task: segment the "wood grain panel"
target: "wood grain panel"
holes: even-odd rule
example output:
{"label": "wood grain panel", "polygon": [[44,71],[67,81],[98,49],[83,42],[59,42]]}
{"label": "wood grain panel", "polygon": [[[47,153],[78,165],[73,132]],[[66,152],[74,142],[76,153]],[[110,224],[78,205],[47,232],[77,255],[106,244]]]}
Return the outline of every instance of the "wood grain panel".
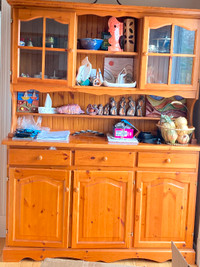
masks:
{"label": "wood grain panel", "polygon": [[10,246],[45,247],[67,247],[69,211],[69,202],[70,172],[63,170],[53,170],[31,169],[10,168],[9,173],[10,180],[9,183],[9,221],[8,244]]}
{"label": "wood grain panel", "polygon": [[194,227],[194,212],[190,217],[188,214],[191,201],[194,203],[193,195],[196,195],[196,188],[195,184],[196,178],[196,173],[189,173],[151,172],[137,171],[136,194],[136,203],[135,226],[135,236],[134,243],[136,247],[156,247],[171,248],[171,240],[175,241],[179,248],[191,247],[193,238],[190,226]]}
{"label": "wood grain panel", "polygon": [[38,150],[32,149],[10,149],[8,155],[8,160],[9,164],[14,165],[38,165],[43,166],[48,165],[48,166],[52,165],[65,166],[70,166],[71,164],[71,151],[65,150],[42,150],[36,149]]}
{"label": "wood grain panel", "polygon": [[133,172],[118,171],[120,172],[112,171],[75,171],[73,190],[73,213],[72,236],[72,248],[124,248],[130,246],[130,235],[131,227],[130,223],[131,213],[132,189],[133,183]]}
{"label": "wood grain panel", "polygon": [[120,167],[118,166],[127,167],[132,167],[135,165],[135,161],[136,153],[134,152],[120,152],[102,151],[76,150],[75,153],[75,165],[86,166],[115,166]]}
{"label": "wood grain panel", "polygon": [[138,155],[138,167],[155,167],[174,168],[191,168],[196,169],[198,157],[198,154],[194,153],[180,153],[182,154],[166,152],[161,153],[153,152],[139,152]]}

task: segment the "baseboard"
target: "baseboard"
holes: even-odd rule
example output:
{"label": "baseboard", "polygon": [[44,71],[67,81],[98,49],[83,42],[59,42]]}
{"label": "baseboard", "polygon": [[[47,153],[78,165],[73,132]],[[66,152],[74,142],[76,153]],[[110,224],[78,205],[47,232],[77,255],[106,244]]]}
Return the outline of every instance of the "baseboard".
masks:
{"label": "baseboard", "polygon": [[0,237],[5,237],[6,235],[6,216],[0,216]]}

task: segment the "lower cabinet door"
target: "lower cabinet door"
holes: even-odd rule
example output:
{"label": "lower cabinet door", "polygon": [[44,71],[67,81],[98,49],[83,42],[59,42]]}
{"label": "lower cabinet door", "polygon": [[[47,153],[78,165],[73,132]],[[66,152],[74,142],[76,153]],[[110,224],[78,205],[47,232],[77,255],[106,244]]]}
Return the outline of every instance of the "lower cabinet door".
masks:
{"label": "lower cabinet door", "polygon": [[196,192],[196,173],[165,172],[138,171],[136,178],[136,203],[135,220],[134,243],[134,247],[148,247],[171,248],[171,241],[174,241],[178,248],[191,247],[192,249],[195,208]]}
{"label": "lower cabinet door", "polygon": [[72,234],[72,248],[126,248],[130,246],[131,231],[132,209],[133,172],[125,171],[75,171],[74,174],[73,201],[73,211]]}
{"label": "lower cabinet door", "polygon": [[9,173],[9,190],[8,213],[8,236],[7,241],[9,246],[44,247],[67,247],[68,235],[69,205],[70,171],[50,169],[52,170],[42,169],[34,169],[10,168]]}

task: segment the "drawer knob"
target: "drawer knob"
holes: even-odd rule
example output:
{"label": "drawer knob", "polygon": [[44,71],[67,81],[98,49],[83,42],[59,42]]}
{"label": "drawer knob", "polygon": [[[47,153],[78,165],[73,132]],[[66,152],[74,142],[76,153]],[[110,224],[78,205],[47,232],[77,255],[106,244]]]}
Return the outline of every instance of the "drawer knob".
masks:
{"label": "drawer knob", "polygon": [[43,158],[42,154],[41,156],[40,154],[37,159],[37,160],[41,161]]}
{"label": "drawer knob", "polygon": [[167,159],[166,160],[167,163],[171,163],[171,159],[169,158]]}
{"label": "drawer knob", "polygon": [[108,159],[109,158],[105,156],[104,158],[103,156],[103,161],[107,161]]}
{"label": "drawer knob", "polygon": [[74,189],[75,194],[76,193],[79,192],[79,188],[77,187],[75,188]]}
{"label": "drawer knob", "polygon": [[137,192],[140,193],[141,193],[142,189],[141,188],[137,188]]}

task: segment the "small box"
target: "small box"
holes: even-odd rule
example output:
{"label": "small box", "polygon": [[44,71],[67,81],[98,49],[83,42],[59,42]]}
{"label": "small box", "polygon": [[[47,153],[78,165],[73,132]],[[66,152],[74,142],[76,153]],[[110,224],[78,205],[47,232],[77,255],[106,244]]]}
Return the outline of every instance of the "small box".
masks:
{"label": "small box", "polygon": [[36,113],[38,112],[39,100],[39,92],[34,90],[28,90],[30,91],[22,92],[18,92],[17,97],[17,112],[25,112]]}
{"label": "small box", "polygon": [[116,138],[132,138],[136,136],[139,132],[138,129],[137,129],[130,123],[126,120],[120,120],[122,121],[114,125],[113,130],[113,136]]}

